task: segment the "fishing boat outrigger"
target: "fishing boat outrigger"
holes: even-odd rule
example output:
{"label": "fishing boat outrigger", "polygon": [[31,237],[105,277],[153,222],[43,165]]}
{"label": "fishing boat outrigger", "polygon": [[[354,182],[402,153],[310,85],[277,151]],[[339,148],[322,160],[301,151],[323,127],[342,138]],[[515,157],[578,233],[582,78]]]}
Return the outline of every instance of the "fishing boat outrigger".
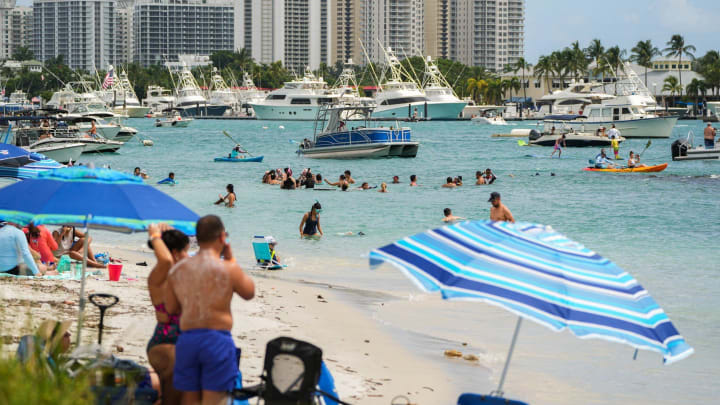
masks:
{"label": "fishing boat outrigger", "polygon": [[[357,158],[400,157],[416,157],[420,143],[411,141],[411,130],[407,127],[401,127],[397,122],[395,126],[385,127],[368,127],[368,120],[374,108],[373,104],[358,104],[356,105],[323,105],[318,112],[315,123],[314,138],[311,142],[308,138],[300,144],[297,154],[311,158],[350,159]],[[346,121],[352,121],[349,125]]]}

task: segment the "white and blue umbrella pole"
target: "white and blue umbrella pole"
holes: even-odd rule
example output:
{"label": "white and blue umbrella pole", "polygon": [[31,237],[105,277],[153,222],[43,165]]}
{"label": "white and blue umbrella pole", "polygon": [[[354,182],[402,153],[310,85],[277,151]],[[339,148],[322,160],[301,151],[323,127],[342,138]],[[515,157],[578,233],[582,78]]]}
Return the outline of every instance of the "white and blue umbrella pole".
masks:
{"label": "white and blue umbrella pole", "polygon": [[89,246],[89,230],[88,223],[93,216],[89,213],[86,217],[85,228],[85,233],[84,231],[85,238],[83,246],[82,272],[81,275],[81,284],[79,300],[79,307],[77,325],[76,346],[80,346],[82,326],[84,314],[85,300],[85,284],[86,276],[85,276],[87,264],[87,258]]}
{"label": "white and blue umbrella pole", "polygon": [[491,395],[495,395],[501,397],[505,394],[502,390],[505,380],[517,339],[522,322],[522,317],[518,316],[516,325],[508,353],[499,382],[498,387],[495,391],[491,392]]}

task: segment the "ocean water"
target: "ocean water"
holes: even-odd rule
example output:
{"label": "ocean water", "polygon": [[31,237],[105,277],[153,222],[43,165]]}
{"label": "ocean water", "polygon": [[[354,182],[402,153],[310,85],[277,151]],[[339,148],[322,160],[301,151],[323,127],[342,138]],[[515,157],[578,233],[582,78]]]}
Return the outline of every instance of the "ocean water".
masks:
{"label": "ocean water", "polygon": [[[632,347],[596,340],[579,340],[567,332],[557,333],[525,321],[505,389],[509,396],[538,403],[650,403],[673,404],[688,400],[711,402],[717,399],[720,373],[720,265],[717,258],[720,235],[720,161],[671,162],[669,148],[673,140],[693,130],[696,142],[701,142],[703,124],[698,121],[680,121],[670,139],[654,140],[641,159],[646,164],[670,162],[666,171],[655,174],[618,174],[585,172],[581,170],[599,148],[567,148],[560,159],[550,159],[551,147],[518,147],[516,138],[491,138],[491,133],[534,127],[535,122],[519,123],[505,127],[478,126],[468,122],[427,122],[407,124],[421,145],[416,159],[344,160],[308,160],[295,155],[296,142],[313,135],[313,122],[195,120],[188,128],[154,128],[152,119],[134,119],[127,123],[140,131],[139,138],[154,140],[154,147],[145,147],[136,139],[127,144],[116,154],[83,156],[82,161],[129,172],[137,166],[147,170],[154,183],[174,171],[179,185],[159,187],[200,214],[218,214],[226,224],[235,250],[248,265],[252,261],[251,236],[272,235],[279,240],[278,253],[291,267],[269,276],[334,285],[348,301],[363,308],[410,349],[446,370],[452,384],[460,391],[490,392],[496,383],[516,319],[507,312],[483,304],[447,302],[422,294],[390,265],[371,271],[367,264],[367,252],[401,237],[441,225],[442,211],[447,206],[457,215],[471,219],[489,218],[488,195],[495,190],[518,220],[547,224],[614,261],[641,281],[696,351],[693,357],[665,367],[659,354],[641,351],[637,360],[632,361]],[[284,190],[260,183],[265,170],[291,167],[297,175],[305,166],[333,181],[347,168],[359,183],[365,181],[375,186],[387,181],[390,192],[356,191]],[[318,241],[300,240],[298,227],[302,217],[316,200],[324,206],[320,221],[326,236]],[[251,153],[266,156],[263,163],[215,163],[212,158],[226,155],[234,144],[221,133],[225,129]],[[481,355],[479,365],[442,359],[442,349],[456,348]],[[145,235],[121,235],[97,232],[97,238],[133,247],[142,245]],[[234,183],[238,207],[231,209],[212,205],[227,183]],[[474,186],[474,172],[491,167],[499,179],[491,186]],[[638,139],[621,143],[621,156],[643,150],[648,140]],[[446,177],[462,175],[466,185],[457,189],[441,189]],[[421,187],[408,188],[410,174],[417,174]],[[402,184],[389,184],[393,175],[401,177]],[[365,236],[343,236],[343,232],[360,232]]]}

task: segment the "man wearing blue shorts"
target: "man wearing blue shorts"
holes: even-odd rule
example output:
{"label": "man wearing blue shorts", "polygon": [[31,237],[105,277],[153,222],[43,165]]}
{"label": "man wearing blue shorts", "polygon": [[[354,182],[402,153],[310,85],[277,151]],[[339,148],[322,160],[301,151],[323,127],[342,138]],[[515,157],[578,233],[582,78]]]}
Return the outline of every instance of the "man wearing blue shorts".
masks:
{"label": "man wearing blue shorts", "polygon": [[227,404],[229,390],[233,389],[238,370],[235,345],[230,333],[233,323],[230,305],[235,292],[246,301],[254,298],[254,283],[235,262],[223,224],[218,216],[208,215],[197,221],[196,231],[199,250],[196,255],[180,261],[170,270],[166,291],[165,304],[169,313],[181,313],[180,320],[181,333],[176,343],[173,387],[183,392],[182,404]]}

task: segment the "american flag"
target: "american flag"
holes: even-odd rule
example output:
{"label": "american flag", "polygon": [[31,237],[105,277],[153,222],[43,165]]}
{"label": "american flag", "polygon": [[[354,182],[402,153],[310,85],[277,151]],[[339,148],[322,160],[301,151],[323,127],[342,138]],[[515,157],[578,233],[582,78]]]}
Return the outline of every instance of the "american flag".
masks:
{"label": "american flag", "polygon": [[111,67],[105,77],[102,86],[103,89],[106,89],[112,86],[114,81],[113,68]]}

